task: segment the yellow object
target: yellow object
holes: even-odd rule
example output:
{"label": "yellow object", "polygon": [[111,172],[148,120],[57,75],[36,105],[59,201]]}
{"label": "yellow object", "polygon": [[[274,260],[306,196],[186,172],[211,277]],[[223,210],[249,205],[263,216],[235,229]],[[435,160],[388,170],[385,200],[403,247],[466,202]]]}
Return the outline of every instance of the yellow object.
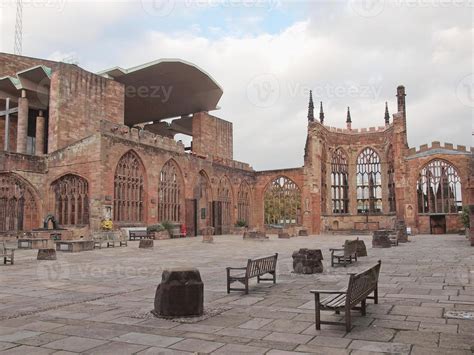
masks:
{"label": "yellow object", "polygon": [[101,224],[102,228],[102,229],[107,230],[111,230],[113,227],[113,222],[110,220],[103,220]]}

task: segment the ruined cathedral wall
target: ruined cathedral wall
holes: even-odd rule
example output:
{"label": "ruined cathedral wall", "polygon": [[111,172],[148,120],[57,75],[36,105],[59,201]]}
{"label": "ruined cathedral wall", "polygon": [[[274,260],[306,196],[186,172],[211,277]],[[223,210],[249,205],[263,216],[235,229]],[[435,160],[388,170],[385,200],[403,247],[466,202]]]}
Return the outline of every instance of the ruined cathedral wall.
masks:
{"label": "ruined cathedral wall", "polygon": [[36,66],[43,65],[52,69],[58,65],[58,62],[41,59],[22,56],[15,55],[6,53],[0,53],[0,77],[9,76],[15,76],[17,72],[19,72]]}

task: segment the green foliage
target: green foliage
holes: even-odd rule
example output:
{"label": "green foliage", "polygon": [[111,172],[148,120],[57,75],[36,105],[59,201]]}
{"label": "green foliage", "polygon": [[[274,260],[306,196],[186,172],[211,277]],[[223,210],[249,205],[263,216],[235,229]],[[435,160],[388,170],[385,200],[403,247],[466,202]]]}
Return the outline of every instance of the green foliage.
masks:
{"label": "green foliage", "polygon": [[239,220],[237,221],[235,226],[238,227],[248,227],[248,225],[246,221],[244,220]]}
{"label": "green foliage", "polygon": [[147,233],[158,232],[164,231],[165,229],[165,227],[161,224],[154,224],[156,225],[151,225],[147,227]]}
{"label": "green foliage", "polygon": [[161,224],[165,230],[167,230],[170,234],[171,236],[172,228],[173,230],[175,224],[169,221],[163,221]]}
{"label": "green foliage", "polygon": [[461,213],[461,221],[464,226],[466,229],[470,228],[470,213],[469,206],[464,206]]}

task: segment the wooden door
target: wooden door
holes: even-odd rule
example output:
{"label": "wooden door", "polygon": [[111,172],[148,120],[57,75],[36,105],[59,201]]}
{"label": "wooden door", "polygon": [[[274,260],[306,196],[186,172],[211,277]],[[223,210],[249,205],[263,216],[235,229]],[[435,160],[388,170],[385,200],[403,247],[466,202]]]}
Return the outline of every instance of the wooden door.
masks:
{"label": "wooden door", "polygon": [[189,237],[198,235],[197,234],[197,200],[195,199],[186,199],[185,203],[186,215],[186,221],[185,219],[187,236]]}

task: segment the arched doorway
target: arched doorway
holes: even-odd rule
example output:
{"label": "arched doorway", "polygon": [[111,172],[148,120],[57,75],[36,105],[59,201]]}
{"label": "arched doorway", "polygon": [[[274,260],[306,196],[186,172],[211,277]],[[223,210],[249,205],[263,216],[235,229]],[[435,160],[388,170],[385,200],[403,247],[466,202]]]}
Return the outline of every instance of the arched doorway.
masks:
{"label": "arched doorway", "polygon": [[284,176],[280,176],[273,180],[267,187],[264,197],[264,220],[266,225],[276,225],[280,226],[295,225],[301,225],[301,191],[294,181]]}

